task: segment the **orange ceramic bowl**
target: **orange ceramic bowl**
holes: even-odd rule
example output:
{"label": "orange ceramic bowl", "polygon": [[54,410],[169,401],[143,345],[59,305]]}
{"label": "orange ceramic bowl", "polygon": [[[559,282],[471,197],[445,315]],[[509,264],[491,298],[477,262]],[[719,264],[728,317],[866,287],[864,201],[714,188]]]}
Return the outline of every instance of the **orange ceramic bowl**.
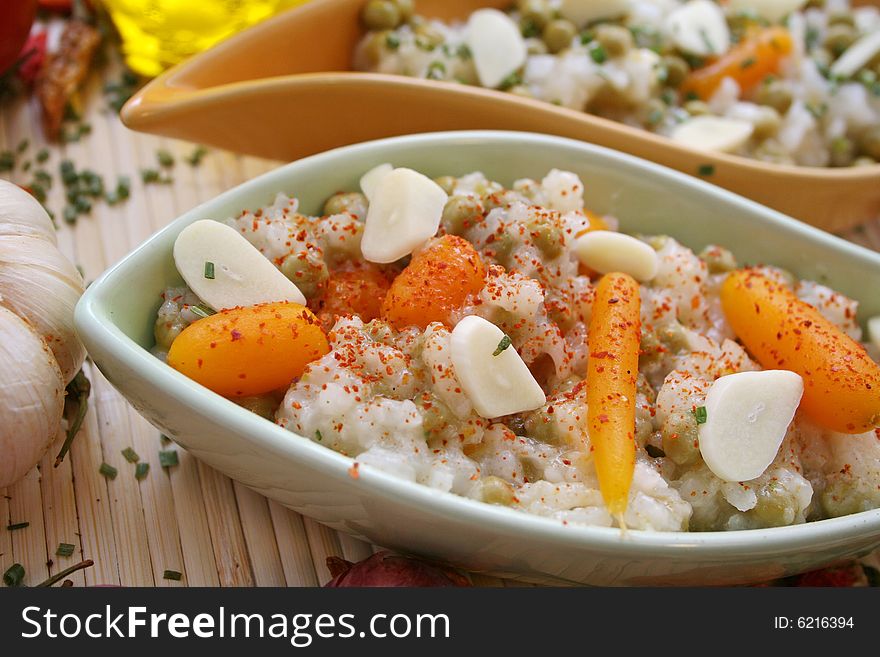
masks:
{"label": "orange ceramic bowl", "polygon": [[[776,165],[733,155],[698,151],[649,132],[573,110],[503,92],[464,85],[388,75],[350,72],[354,49],[363,32],[358,13],[366,0],[314,0],[258,25],[167,72],[141,89],[123,109],[122,119],[131,128],[274,159],[291,160],[344,145],[390,136],[457,129],[501,129],[540,132],[573,138],[623,151],[695,175],[708,164],[715,168],[710,181],[826,230],[840,231],[880,215],[880,165],[836,169]],[[427,17],[461,20],[480,7],[506,7],[510,0],[418,0],[417,10]],[[706,219],[715,219],[710,208]]]}

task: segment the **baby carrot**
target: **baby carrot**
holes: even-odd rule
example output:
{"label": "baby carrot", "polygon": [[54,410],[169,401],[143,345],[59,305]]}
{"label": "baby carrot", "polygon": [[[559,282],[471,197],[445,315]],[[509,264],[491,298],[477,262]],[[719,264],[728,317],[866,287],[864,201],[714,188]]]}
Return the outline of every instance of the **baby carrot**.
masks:
{"label": "baby carrot", "polygon": [[880,425],[880,366],[873,362],[862,346],[845,334],[810,305],[796,297],[792,291],[751,270],[732,271],[722,286],[721,299],[724,312],[733,330],[746,347],[765,368],[786,369],[796,372],[804,379],[805,387],[801,408],[819,425],[839,432],[852,434],[863,433]]}
{"label": "baby carrot", "polygon": [[310,310],[296,303],[270,303],[226,310],[191,324],[173,342],[168,354],[168,364],[192,379],[219,394],[229,397],[237,397],[263,394],[287,386],[300,375],[309,363],[329,352],[328,341],[316,318]]}
{"label": "baby carrot", "polygon": [[421,251],[414,254],[408,266],[395,278],[383,303],[381,313],[383,319],[400,329],[409,326],[426,327],[433,322],[449,323],[451,312],[462,306],[469,295],[477,293],[483,288],[486,274],[481,258],[469,241],[457,236],[448,234],[430,241]]}
{"label": "baby carrot", "polygon": [[626,510],[635,464],[635,414],[640,336],[640,298],[639,285],[631,276],[621,273],[610,273],[601,279],[597,287],[589,329],[588,345],[589,349],[587,392],[589,438],[592,446],[600,488],[607,507],[612,514],[620,518]]}
{"label": "baby carrot", "polygon": [[704,100],[709,99],[726,76],[736,81],[744,92],[754,87],[769,75],[778,73],[781,61],[793,50],[793,42],[790,34],[785,28],[777,26],[763,29],[746,36],[742,41],[721,57],[709,64],[693,71],[683,82],[680,90],[684,94],[692,93]]}

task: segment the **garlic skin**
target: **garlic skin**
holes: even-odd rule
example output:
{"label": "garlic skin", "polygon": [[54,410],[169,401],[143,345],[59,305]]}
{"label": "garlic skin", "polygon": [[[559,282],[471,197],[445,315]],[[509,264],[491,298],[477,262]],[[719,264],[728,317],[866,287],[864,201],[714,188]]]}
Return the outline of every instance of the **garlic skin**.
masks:
{"label": "garlic skin", "polygon": [[59,250],[51,220],[43,207],[29,194],[9,181],[0,179],[0,369],[5,373],[0,405],[0,488],[15,483],[35,465],[58,434],[62,419],[65,388],[82,366],[86,353],[76,336],[73,321],[73,309],[83,291],[83,283],[79,272]]}
{"label": "garlic skin", "polygon": [[3,393],[0,397],[0,447],[3,456],[0,460],[0,489],[22,479],[39,460],[59,432],[63,409],[65,384],[56,360],[44,340],[37,335],[25,321],[9,310],[0,306],[0,365],[5,373]]}

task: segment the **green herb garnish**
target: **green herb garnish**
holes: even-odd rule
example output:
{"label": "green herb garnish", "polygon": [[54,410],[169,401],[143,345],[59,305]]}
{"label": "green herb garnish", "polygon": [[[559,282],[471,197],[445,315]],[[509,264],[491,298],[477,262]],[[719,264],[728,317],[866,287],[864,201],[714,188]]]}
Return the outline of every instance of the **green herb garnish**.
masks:
{"label": "green herb garnish", "polygon": [[712,176],[715,172],[715,166],[711,164],[701,164],[698,168],[698,174],[705,177]]}
{"label": "green herb garnish", "polygon": [[756,58],[752,56],[745,59],[740,63],[740,69],[746,69],[752,66],[757,62]]}
{"label": "green herb garnish", "polygon": [[320,430],[316,430],[315,435],[316,433],[316,438],[318,442],[322,442],[323,441],[323,437],[321,432]]}
{"label": "green herb garnish", "polygon": [[160,165],[164,168],[169,168],[174,166],[175,162],[173,155],[167,150],[163,149],[159,149],[156,153],[157,160]]}
{"label": "green herb garnish", "polygon": [[68,428],[65,440],[55,460],[54,467],[58,467],[63,460],[84,421],[88,407],[88,400],[91,390],[91,383],[81,369],[66,388],[66,392],[64,412],[65,416],[68,421]]}
{"label": "green herb garnish", "polygon": [[215,279],[215,267],[214,263],[210,261],[206,261],[204,265],[204,278],[212,280]]}
{"label": "green herb garnish", "polygon": [[56,550],[56,556],[66,557],[70,557],[74,554],[75,550],[75,545],[66,543],[60,543]]}
{"label": "green herb garnish", "polygon": [[5,150],[0,153],[0,172],[11,171],[15,168],[15,154],[11,151]]}
{"label": "green herb garnish", "polygon": [[160,467],[167,468],[179,465],[179,460],[177,450],[163,450],[159,452]]}
{"label": "green herb garnish", "polygon": [[499,85],[499,89],[505,91],[519,85],[523,82],[521,75],[517,72],[513,72],[504,78]]}
{"label": "green herb garnish", "polygon": [[169,580],[180,581],[182,578],[182,573],[172,570],[165,570],[163,574],[163,579]]}
{"label": "green herb garnish", "polygon": [[385,42],[386,47],[392,50],[397,50],[399,47],[401,42],[398,36],[392,33],[387,35]]}
{"label": "green herb garnish", "polygon": [[147,475],[150,468],[150,464],[146,462],[138,462],[135,469],[135,478],[139,481],[143,480]]}
{"label": "green herb garnish", "polygon": [[121,452],[125,459],[130,463],[137,463],[140,459],[139,455],[130,447],[127,447]]}
{"label": "green herb garnish", "polygon": [[509,336],[505,335],[500,341],[497,347],[493,353],[493,357],[499,355],[511,346],[511,340]]}
{"label": "green herb garnish", "polygon": [[699,34],[704,44],[710,53],[715,53],[716,51],[715,45],[713,43],[710,39],[708,34],[706,30],[701,28],[699,31]]}
{"label": "green herb garnish", "polygon": [[189,308],[191,312],[202,318],[206,318],[212,315],[216,314],[216,312],[208,307],[201,304],[190,306]]}
{"label": "green herb garnish", "polygon": [[208,153],[208,149],[203,146],[199,145],[190,154],[185,157],[186,162],[191,166],[195,167],[199,165],[204,157]]}
{"label": "green herb garnish", "polygon": [[597,43],[590,48],[589,53],[592,59],[595,63],[600,64],[604,63],[608,58],[607,52],[604,47],[600,44]]}
{"label": "green herb garnish", "polygon": [[427,79],[437,80],[441,80],[444,78],[446,71],[446,65],[441,61],[433,61],[428,67],[426,75]]}
{"label": "green herb garnish", "polygon": [[25,576],[25,571],[22,565],[18,563],[15,563],[6,570],[3,576],[3,581],[6,586],[11,587],[16,587],[21,586]]}
{"label": "green herb garnish", "polygon": [[104,462],[99,468],[99,473],[111,480],[114,480],[118,474],[118,470],[114,467]]}
{"label": "green herb garnish", "polygon": [[7,525],[6,529],[9,531],[13,531],[26,528],[31,524],[28,521],[24,522],[15,523]]}
{"label": "green herb garnish", "polygon": [[701,406],[694,409],[694,414],[697,424],[700,425],[707,423],[707,410],[705,406]]}
{"label": "green herb garnish", "polygon": [[35,158],[38,163],[42,163],[46,162],[49,158],[50,154],[48,149],[44,148],[39,150],[36,154]]}
{"label": "green herb garnish", "polygon": [[17,153],[21,154],[28,149],[30,143],[28,139],[24,139],[20,141],[16,148]]}

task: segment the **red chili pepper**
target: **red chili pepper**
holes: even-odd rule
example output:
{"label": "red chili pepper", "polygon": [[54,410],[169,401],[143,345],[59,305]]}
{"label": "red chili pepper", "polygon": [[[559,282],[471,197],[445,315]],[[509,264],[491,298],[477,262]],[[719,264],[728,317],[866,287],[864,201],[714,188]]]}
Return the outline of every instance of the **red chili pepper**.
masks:
{"label": "red chili pepper", "polygon": [[36,13],[37,6],[35,0],[17,0],[13,2],[6,2],[0,5],[0,73],[4,72],[16,62],[26,41]]}

